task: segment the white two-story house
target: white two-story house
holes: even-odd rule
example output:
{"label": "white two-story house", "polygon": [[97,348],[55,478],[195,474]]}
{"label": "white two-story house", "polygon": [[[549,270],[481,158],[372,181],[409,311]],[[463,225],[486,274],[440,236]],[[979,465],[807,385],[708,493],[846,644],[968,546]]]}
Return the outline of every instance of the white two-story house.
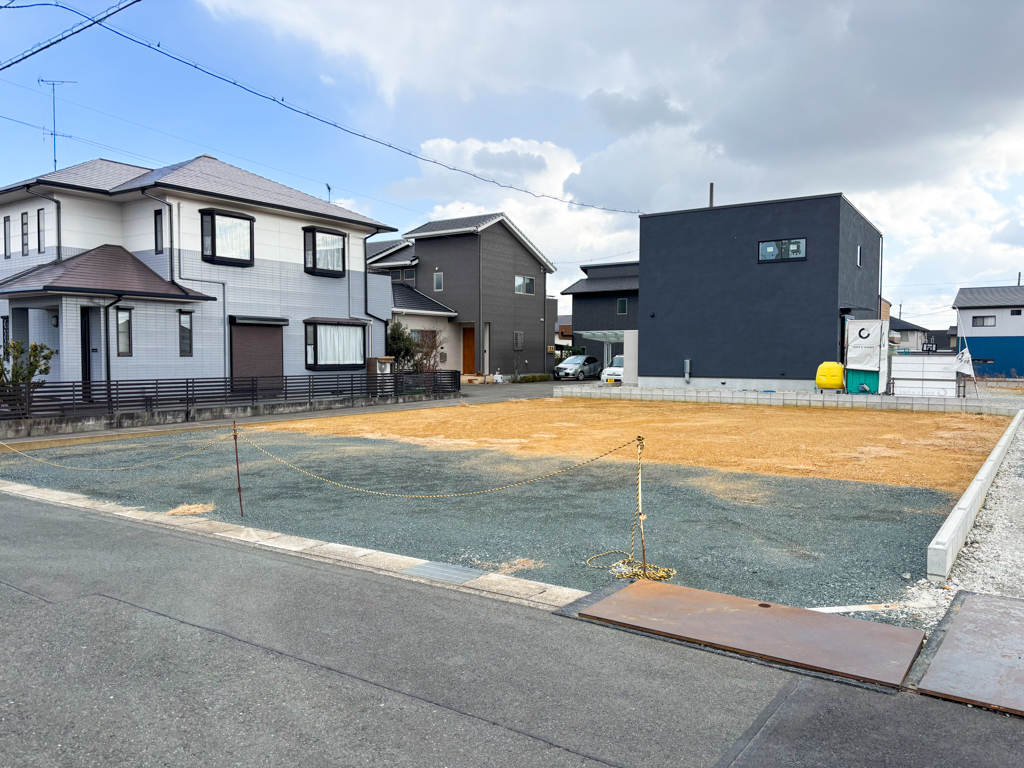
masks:
{"label": "white two-story house", "polygon": [[3,252],[0,261],[0,305],[5,339],[42,343],[57,352],[51,362],[50,381],[80,381],[281,376],[365,371],[367,358],[384,356],[386,328],[393,307],[389,277],[366,274],[365,239],[395,228],[206,156],[155,170],[99,159],[0,188]]}

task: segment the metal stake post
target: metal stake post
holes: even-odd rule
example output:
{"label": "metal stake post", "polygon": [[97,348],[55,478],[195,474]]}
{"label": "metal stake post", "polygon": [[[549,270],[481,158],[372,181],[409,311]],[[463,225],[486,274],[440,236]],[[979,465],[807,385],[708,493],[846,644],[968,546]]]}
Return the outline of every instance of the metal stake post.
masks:
{"label": "metal stake post", "polygon": [[244,517],[244,511],[242,501],[242,491],[240,481],[240,469],[238,449],[238,439],[237,426],[236,422],[233,422],[233,434],[236,458],[236,474],[238,485],[237,489],[238,493],[240,512],[240,517]]}

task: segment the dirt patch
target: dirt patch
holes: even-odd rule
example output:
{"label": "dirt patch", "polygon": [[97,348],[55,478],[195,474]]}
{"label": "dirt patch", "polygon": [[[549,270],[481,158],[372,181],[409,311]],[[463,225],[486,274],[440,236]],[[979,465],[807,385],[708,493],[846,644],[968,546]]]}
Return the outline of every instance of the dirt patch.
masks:
{"label": "dirt patch", "polygon": [[[517,454],[580,458],[593,456],[641,434],[646,438],[645,461],[707,467],[726,471],[860,481],[943,490],[959,494],[965,490],[1011,420],[1007,417],[983,415],[662,402],[598,401],[588,399],[554,398],[446,408],[340,416],[267,425],[263,430],[395,440],[437,449],[459,450],[494,449]],[[608,460],[635,461],[635,450],[626,449]]]}
{"label": "dirt patch", "polygon": [[741,504],[761,504],[770,496],[770,490],[753,478],[745,477],[733,477],[726,475],[710,475],[705,477],[695,478],[685,481],[689,485],[725,501]]}
{"label": "dirt patch", "polygon": [[183,504],[167,512],[166,514],[175,516],[182,515],[193,515],[206,514],[212,512],[216,509],[215,504],[211,503],[202,503],[198,504]]}

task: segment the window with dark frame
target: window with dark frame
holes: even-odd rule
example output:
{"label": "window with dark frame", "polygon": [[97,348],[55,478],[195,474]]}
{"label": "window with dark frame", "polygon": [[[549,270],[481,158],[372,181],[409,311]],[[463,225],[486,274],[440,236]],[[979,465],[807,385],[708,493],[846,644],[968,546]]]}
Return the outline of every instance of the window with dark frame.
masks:
{"label": "window with dark frame", "polygon": [[626,315],[628,307],[628,300],[625,298],[618,298],[617,301],[617,315]]}
{"label": "window with dark frame", "polygon": [[27,211],[21,213],[21,246],[22,256],[29,256],[29,215]]}
{"label": "window with dark frame", "polygon": [[365,326],[361,324],[324,323],[306,322],[305,330],[306,368],[310,370],[355,370],[365,366]]}
{"label": "window with dark frame", "polygon": [[400,282],[402,278],[402,272],[399,268],[399,270],[391,270],[391,278],[392,282]]}
{"label": "window with dark frame", "polygon": [[231,266],[249,267],[254,265],[254,218],[243,213],[213,209],[204,209],[199,211],[201,218],[201,257],[205,262]]}
{"label": "window with dark frame", "polygon": [[117,356],[124,357],[132,356],[132,309],[126,309],[118,308],[116,313],[117,327]]}
{"label": "window with dark frame", "polygon": [[443,290],[443,272],[436,272],[433,276],[433,290],[438,292]]}
{"label": "window with dark frame", "polygon": [[155,254],[162,254],[164,249],[163,209],[156,209],[154,212],[154,250]]}
{"label": "window with dark frame", "polygon": [[996,327],[996,316],[972,316],[972,327]]}
{"label": "window with dark frame", "polygon": [[41,254],[45,252],[45,209],[40,207],[37,211],[37,252]]}
{"label": "window with dark frame", "polygon": [[10,216],[5,216],[3,222],[3,255],[5,259],[11,259],[11,227]]}
{"label": "window with dark frame", "polygon": [[758,262],[768,262],[802,260],[806,259],[806,238],[765,241],[759,242]]}
{"label": "window with dark frame", "polygon": [[193,357],[193,311],[179,310],[179,357]]}
{"label": "window with dark frame", "polygon": [[404,280],[411,281],[415,282],[415,269],[404,269]]}
{"label": "window with dark frame", "polygon": [[531,277],[516,275],[515,278],[515,293],[525,295],[535,295],[535,278]]}
{"label": "window with dark frame", "polygon": [[304,227],[304,271],[309,274],[337,278],[345,276],[345,252],[346,236],[344,232],[316,227]]}
{"label": "window with dark frame", "polygon": [[1010,311],[1010,315],[1013,316],[1019,316],[1023,313],[1021,309],[1011,309]]}

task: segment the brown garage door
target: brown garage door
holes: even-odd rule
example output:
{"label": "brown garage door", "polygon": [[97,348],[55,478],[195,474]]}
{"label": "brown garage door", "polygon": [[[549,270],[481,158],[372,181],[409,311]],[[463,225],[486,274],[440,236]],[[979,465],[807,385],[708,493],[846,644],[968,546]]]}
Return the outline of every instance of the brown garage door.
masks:
{"label": "brown garage door", "polygon": [[231,325],[231,365],[233,377],[279,377],[283,375],[283,328],[279,326],[253,325]]}

